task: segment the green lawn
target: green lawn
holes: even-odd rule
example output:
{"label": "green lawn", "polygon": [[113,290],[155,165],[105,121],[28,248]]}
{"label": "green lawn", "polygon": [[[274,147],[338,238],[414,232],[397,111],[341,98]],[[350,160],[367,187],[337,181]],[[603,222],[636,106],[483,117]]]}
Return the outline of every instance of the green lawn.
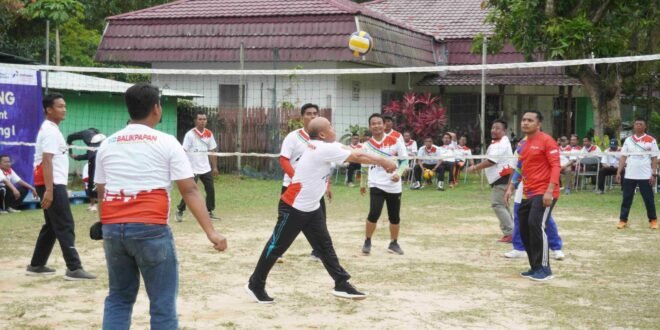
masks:
{"label": "green lawn", "polygon": [[[352,283],[371,295],[364,301],[346,301],[331,297],[332,281],[321,265],[309,259],[310,246],[301,236],[286,255],[286,262],[274,266],[267,288],[276,299],[276,305],[265,306],[252,303],[243,292],[243,288],[274,225],[280,182],[222,176],[217,181],[217,212],[222,218],[215,226],[228,237],[229,249],[223,253],[215,253],[188,212],[183,223],[172,222],[180,264],[180,285],[178,307],[181,327],[189,329],[234,328],[407,328],[660,328],[660,232],[649,230],[640,196],[636,197],[628,230],[615,230],[621,197],[616,189],[600,196],[587,191],[560,198],[554,213],[564,243],[565,261],[551,261],[556,278],[548,283],[535,283],[520,277],[517,273],[527,269],[526,259],[510,260],[501,257],[511,246],[495,242],[500,235],[496,218],[490,208],[488,187],[482,190],[478,181],[443,192],[432,190],[404,191],[400,243],[406,254],[398,256],[386,253],[389,233],[383,221],[373,239],[372,256],[361,256],[365,218],[368,211],[368,197],[360,197],[357,188],[334,187],[335,198],[328,206],[328,225],[342,265],[353,275]],[[77,227],[77,244],[85,268],[99,276],[95,281],[70,283],[62,280],[64,266],[59,247],[55,248],[49,264],[58,269],[58,275],[46,278],[32,278],[23,275],[42,221],[41,211],[28,211],[13,215],[0,215],[0,329],[80,329],[99,328],[107,289],[107,272],[101,243],[88,239],[88,229],[96,217],[85,210],[86,205],[74,205],[73,209]],[[142,288],[132,316],[135,329],[149,328],[148,301]],[[178,192],[173,193],[173,205],[178,201]]]}

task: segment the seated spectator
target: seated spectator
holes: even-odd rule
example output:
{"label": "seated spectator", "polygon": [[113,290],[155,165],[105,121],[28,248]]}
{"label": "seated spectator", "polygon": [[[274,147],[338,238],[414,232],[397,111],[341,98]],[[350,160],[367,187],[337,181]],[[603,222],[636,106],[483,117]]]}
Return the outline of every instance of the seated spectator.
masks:
{"label": "seated spectator", "polygon": [[[601,153],[601,149],[596,145],[592,145],[592,139],[588,136],[583,138],[583,145],[580,151],[581,154],[584,154],[584,156],[580,156],[579,159],[590,158],[600,158],[600,156],[592,156],[588,154],[595,153]],[[584,165],[582,170],[589,171],[596,171],[599,165]],[[595,177],[591,177],[592,185],[595,181]]]}
{"label": "seated spectator", "polygon": [[[601,157],[601,167],[598,173],[598,187],[596,191],[597,194],[604,194],[605,178],[608,176],[616,176],[621,156],[617,155],[605,155]],[[604,151],[607,153],[620,152],[621,148],[618,147],[618,142],[615,138],[610,141],[610,147]],[[622,169],[622,173],[625,173],[625,169]]]}
{"label": "seated spectator", "polygon": [[[411,160],[417,156],[418,148],[417,143],[413,138],[412,140],[412,135],[409,131],[405,131],[403,135],[404,142],[408,155]],[[406,169],[401,177],[409,179],[416,162],[410,161],[409,164],[409,168]]]}
{"label": "seated spectator", "polygon": [[7,155],[0,155],[0,214],[15,213],[20,212],[18,208],[27,194],[28,191],[31,191],[34,197],[37,198],[37,193],[34,187],[21,179],[15,171],[13,171],[11,167],[12,163],[10,157]]}
{"label": "seated spectator", "polygon": [[457,147],[454,140],[455,134],[446,132],[448,133],[444,133],[442,137],[443,145],[438,148],[438,152],[440,157],[442,157],[441,162],[439,162],[438,171],[438,190],[444,191],[444,176],[446,170],[449,174],[449,189],[454,187],[453,180],[454,182],[453,170],[454,172],[456,149]]}
{"label": "seated spectator", "polygon": [[424,146],[418,150],[416,164],[414,168],[413,173],[415,181],[410,189],[421,189],[422,173],[424,169],[428,169],[435,173],[439,165],[438,159],[421,159],[419,158],[438,157],[438,147],[434,145],[431,137],[425,137],[424,140]]}
{"label": "seated spectator", "polygon": [[[561,176],[561,180],[560,182],[564,191],[567,195],[571,193],[571,188],[574,184],[574,172],[573,168],[575,163],[571,156],[565,155],[560,155]],[[573,150],[569,143],[567,136],[560,136],[559,141],[560,153],[570,152]]]}
{"label": "seated spectator", "polygon": [[[361,175],[360,174],[361,164],[359,163],[349,163],[347,170],[347,185],[350,187],[354,187],[354,175],[357,171],[357,176]],[[352,149],[361,149],[363,144],[360,144],[360,138],[358,134],[353,134],[349,146]],[[357,179],[359,182],[359,177]]]}
{"label": "seated spectator", "polygon": [[459,139],[457,148],[456,149],[456,161],[454,169],[454,179],[453,183],[457,185],[460,178],[460,173],[465,167],[466,163],[469,163],[469,165],[474,165],[474,160],[470,159],[469,161],[466,157],[472,156],[472,151],[467,145],[467,137],[462,135]]}

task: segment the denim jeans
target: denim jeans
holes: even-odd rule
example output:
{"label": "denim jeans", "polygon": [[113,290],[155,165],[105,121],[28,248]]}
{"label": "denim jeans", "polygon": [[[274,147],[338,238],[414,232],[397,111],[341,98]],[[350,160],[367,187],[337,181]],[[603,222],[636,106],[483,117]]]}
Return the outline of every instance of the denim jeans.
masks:
{"label": "denim jeans", "polygon": [[132,311],[140,285],[140,275],[141,273],[150,302],[151,329],[178,329],[178,322],[176,312],[176,301],[178,289],[178,263],[172,233],[168,225],[152,225],[136,223],[110,224],[103,225],[103,237],[109,280],[109,293],[105,301],[103,324],[103,329],[130,329]]}

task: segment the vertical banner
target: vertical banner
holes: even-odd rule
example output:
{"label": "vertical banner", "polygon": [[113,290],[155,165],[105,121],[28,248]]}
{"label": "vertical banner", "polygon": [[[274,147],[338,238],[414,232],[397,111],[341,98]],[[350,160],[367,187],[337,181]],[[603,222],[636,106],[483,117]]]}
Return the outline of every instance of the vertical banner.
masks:
{"label": "vertical banner", "polygon": [[1,142],[25,142],[34,143],[43,119],[41,77],[39,71],[33,70],[16,69],[7,67],[0,67],[0,154],[9,155],[13,162],[13,168],[24,181],[33,183],[33,174],[34,146],[14,145],[8,145]]}

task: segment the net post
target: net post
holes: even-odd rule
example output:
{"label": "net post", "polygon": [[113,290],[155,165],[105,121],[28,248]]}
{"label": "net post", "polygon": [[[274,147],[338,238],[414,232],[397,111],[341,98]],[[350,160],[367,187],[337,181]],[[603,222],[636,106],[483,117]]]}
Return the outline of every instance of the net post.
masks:
{"label": "net post", "polygon": [[[243,100],[244,96],[244,82],[245,78],[243,74],[241,74],[239,84],[239,102],[237,122],[238,130],[237,147],[237,152],[242,152],[242,141],[243,119],[243,110],[244,104]],[[240,46],[239,54],[240,62],[240,70],[244,70],[244,43],[241,41]],[[241,174],[241,157],[239,154],[237,157],[237,166],[239,177]]]}
{"label": "net post", "polygon": [[[482,131],[481,134],[481,154],[485,156],[485,138],[486,134],[485,119],[485,114],[486,92],[485,88],[486,80],[486,72],[485,67],[482,67],[481,82],[481,103],[480,126]],[[482,64],[486,65],[487,59],[487,39],[484,35],[482,47]],[[483,189],[483,176],[481,181]]]}

